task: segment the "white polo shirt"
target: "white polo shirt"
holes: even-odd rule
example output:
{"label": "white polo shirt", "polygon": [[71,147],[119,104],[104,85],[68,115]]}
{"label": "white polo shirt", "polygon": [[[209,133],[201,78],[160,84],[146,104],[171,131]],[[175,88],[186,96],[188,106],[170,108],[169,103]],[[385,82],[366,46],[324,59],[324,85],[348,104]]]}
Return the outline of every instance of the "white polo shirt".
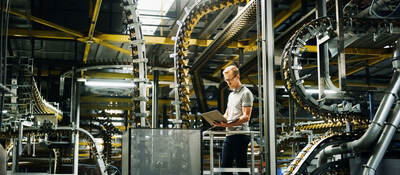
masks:
{"label": "white polo shirt", "polygon": [[[227,107],[228,109],[228,122],[231,122],[239,119],[243,114],[242,107],[252,107],[253,105],[253,100],[254,100],[252,92],[246,87],[242,85],[235,91],[233,91],[229,94]],[[246,122],[238,126],[228,127],[225,129],[228,131],[249,131],[249,122]]]}

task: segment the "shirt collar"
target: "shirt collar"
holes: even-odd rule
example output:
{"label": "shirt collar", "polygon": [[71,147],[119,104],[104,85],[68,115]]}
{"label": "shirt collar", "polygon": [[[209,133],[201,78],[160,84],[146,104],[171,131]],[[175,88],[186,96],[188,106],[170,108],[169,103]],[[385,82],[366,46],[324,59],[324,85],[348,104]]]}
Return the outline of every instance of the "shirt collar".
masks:
{"label": "shirt collar", "polygon": [[241,91],[243,89],[244,85],[242,85],[236,90],[232,89],[232,91],[236,93]]}

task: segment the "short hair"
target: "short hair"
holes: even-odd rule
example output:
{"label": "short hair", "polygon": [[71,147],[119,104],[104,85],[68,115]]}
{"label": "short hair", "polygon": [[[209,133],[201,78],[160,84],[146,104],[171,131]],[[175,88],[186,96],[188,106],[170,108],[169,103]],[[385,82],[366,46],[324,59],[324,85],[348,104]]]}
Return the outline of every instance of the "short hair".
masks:
{"label": "short hair", "polygon": [[234,65],[230,65],[232,66],[228,66],[228,67],[224,69],[223,74],[227,73],[228,72],[233,72],[231,73],[235,76],[239,75],[239,69]]}

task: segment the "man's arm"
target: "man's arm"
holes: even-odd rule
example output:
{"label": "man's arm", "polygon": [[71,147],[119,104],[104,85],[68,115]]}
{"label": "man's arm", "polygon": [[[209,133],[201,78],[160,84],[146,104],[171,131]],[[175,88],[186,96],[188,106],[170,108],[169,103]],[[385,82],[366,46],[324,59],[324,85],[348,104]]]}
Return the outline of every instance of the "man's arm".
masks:
{"label": "man's arm", "polygon": [[213,123],[217,126],[224,127],[230,127],[240,125],[250,120],[251,113],[252,109],[252,106],[245,106],[243,107],[242,108],[243,114],[239,119],[234,122],[230,123]]}
{"label": "man's arm", "polygon": [[251,114],[252,110],[252,106],[245,106],[243,107],[242,108],[243,114],[239,119],[234,122],[227,124],[229,125],[225,127],[228,127],[240,125],[244,123],[249,121],[250,119]]}

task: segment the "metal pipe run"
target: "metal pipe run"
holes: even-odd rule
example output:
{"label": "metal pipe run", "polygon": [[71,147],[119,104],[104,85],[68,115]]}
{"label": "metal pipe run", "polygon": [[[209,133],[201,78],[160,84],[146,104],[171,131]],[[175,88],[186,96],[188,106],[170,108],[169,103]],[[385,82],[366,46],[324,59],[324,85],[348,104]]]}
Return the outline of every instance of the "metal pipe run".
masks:
{"label": "metal pipe run", "polygon": [[[394,110],[389,122],[387,122],[383,131],[372,154],[364,168],[363,175],[374,175],[377,167],[378,167],[394,135],[397,130],[400,123],[400,102],[398,98],[397,99],[397,103]],[[398,80],[400,77],[398,77],[400,73],[400,63],[399,59],[400,57],[400,38],[397,42],[395,50],[393,54],[393,60],[392,64],[395,71],[395,75],[394,78]],[[394,92],[394,96],[398,97],[399,93],[398,89],[397,91],[392,91],[393,94]]]}
{"label": "metal pipe run", "polygon": [[396,107],[395,107],[393,115],[391,117],[390,121],[386,124],[382,134],[378,141],[373,153],[369,159],[366,165],[365,167],[364,165],[363,175],[374,175],[378,166],[383,158],[384,154],[385,154],[387,149],[390,144],[393,137],[395,133],[398,128],[400,121],[400,101],[397,101]]}
{"label": "metal pipe run", "polygon": [[393,66],[395,69],[394,73],[390,82],[390,86],[388,87],[384,96],[377,111],[371,124],[367,130],[362,137],[357,140],[350,142],[345,143],[336,147],[332,147],[330,146],[321,151],[318,158],[317,167],[319,167],[326,162],[328,157],[337,154],[341,154],[351,152],[358,152],[363,151],[370,147],[372,143],[376,141],[381,132],[383,124],[385,122],[394,102],[398,99],[398,94],[400,87],[400,65],[398,59],[400,55],[400,40],[397,41],[397,46],[394,52],[393,57]]}
{"label": "metal pipe run", "polygon": [[106,167],[103,159],[101,154],[100,153],[100,149],[97,144],[96,146],[95,140],[92,134],[91,134],[86,130],[81,128],[65,127],[59,127],[55,129],[58,130],[67,130],[76,131],[74,130],[81,132],[88,137],[93,144],[95,149],[95,155],[97,159],[97,163],[99,167],[101,174],[104,175],[106,174]]}
{"label": "metal pipe run", "polygon": [[7,166],[6,167],[7,163],[7,152],[0,143],[0,174],[6,174]]}
{"label": "metal pipe run", "polygon": [[393,76],[391,82],[391,86],[387,89],[389,89],[386,93],[377,111],[371,124],[367,130],[361,138],[357,140],[340,145],[336,147],[329,146],[320,152],[318,159],[317,168],[326,163],[328,157],[337,154],[341,154],[351,152],[358,152],[363,151],[368,148],[369,148],[372,143],[376,141],[381,132],[382,127],[387,118],[388,115],[397,95],[396,95],[400,87],[400,74],[396,71]]}

